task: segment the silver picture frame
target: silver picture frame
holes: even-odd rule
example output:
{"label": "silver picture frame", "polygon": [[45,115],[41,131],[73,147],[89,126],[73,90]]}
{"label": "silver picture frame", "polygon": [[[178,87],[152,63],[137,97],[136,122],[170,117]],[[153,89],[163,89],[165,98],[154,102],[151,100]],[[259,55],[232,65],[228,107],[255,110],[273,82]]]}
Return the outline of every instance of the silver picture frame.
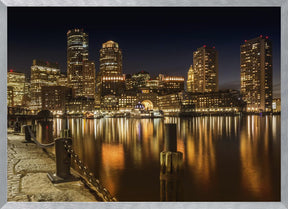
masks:
{"label": "silver picture frame", "polygon": [[[1,72],[0,81],[0,117],[1,115],[0,125],[0,208],[5,209],[37,209],[41,208],[50,209],[58,209],[67,208],[74,209],[79,208],[94,209],[100,208],[106,209],[111,208],[116,209],[120,208],[131,209],[153,208],[166,209],[183,208],[200,209],[204,208],[215,209],[276,209],[283,209],[288,208],[288,114],[288,60],[288,0],[217,0],[141,0],[68,0],[0,0],[0,68]],[[175,6],[186,7],[203,7],[207,6],[218,7],[281,7],[281,105],[282,109],[281,118],[281,202],[119,202],[115,203],[95,202],[39,202],[35,203],[23,202],[7,202],[7,107],[7,59],[7,8],[17,6],[53,6],[62,7],[71,6],[75,7],[90,6],[112,6],[116,7],[127,6],[160,6],[171,7]]]}

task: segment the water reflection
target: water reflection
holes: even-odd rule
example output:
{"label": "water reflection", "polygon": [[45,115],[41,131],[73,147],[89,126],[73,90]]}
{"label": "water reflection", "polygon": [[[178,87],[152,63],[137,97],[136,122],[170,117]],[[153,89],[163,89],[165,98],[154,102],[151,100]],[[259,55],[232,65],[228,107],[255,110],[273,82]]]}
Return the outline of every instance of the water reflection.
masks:
{"label": "water reflection", "polygon": [[[271,117],[267,116],[264,117],[248,116],[247,121],[243,121],[243,126],[240,137],[240,148],[241,170],[241,181],[244,190],[248,190],[256,199],[261,198],[269,200],[275,191],[279,195],[279,188],[280,176],[279,172],[280,164],[280,129],[277,123],[280,125],[280,118],[275,116]],[[277,130],[279,134],[275,137]]]}
{"label": "water reflection", "polygon": [[[114,195],[121,201],[160,201],[159,189],[160,185],[159,174],[159,158],[164,146],[164,123],[177,123],[177,150],[183,153],[183,166],[184,170],[183,177],[182,200],[187,201],[227,200],[236,201],[245,200],[262,201],[267,200],[280,201],[280,116],[213,117],[208,115],[207,117],[150,119],[127,119],[123,118],[87,119],[69,119],[69,126],[72,132],[74,148],[86,165],[93,170],[96,175],[110,191]],[[54,135],[59,134],[61,119],[54,119]]]}

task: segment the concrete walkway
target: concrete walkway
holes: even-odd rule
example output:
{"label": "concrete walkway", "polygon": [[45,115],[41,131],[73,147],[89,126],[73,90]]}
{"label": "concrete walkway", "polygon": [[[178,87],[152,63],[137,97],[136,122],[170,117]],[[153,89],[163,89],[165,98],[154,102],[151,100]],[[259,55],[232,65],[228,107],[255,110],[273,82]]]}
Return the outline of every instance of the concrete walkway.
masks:
{"label": "concrete walkway", "polygon": [[95,197],[81,181],[57,184],[52,184],[46,174],[50,171],[55,172],[56,166],[54,157],[37,146],[33,143],[23,143],[25,138],[23,134],[15,134],[12,130],[8,130],[8,145],[7,149],[8,159],[8,166],[7,170],[8,178],[7,185],[8,183],[8,190],[7,201],[19,201],[24,202],[33,201],[37,202],[42,201],[65,201],[86,202],[97,201]]}

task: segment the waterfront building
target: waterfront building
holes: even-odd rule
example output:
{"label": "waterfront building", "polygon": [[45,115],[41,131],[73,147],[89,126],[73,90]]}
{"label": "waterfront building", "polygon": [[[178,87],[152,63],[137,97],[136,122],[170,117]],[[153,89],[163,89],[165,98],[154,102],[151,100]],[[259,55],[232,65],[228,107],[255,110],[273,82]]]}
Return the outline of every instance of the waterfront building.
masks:
{"label": "waterfront building", "polygon": [[123,93],[119,99],[119,110],[123,112],[129,112],[134,109],[134,108],[138,101],[137,94],[135,92],[129,91],[130,92],[126,91],[128,92]]}
{"label": "waterfront building", "polygon": [[7,74],[7,101],[8,107],[20,106],[23,104],[22,102],[25,91],[25,75],[24,73],[16,72],[11,69]]}
{"label": "waterfront building", "polygon": [[83,96],[89,98],[95,98],[96,85],[95,80],[95,63],[92,61],[84,61],[83,64]]}
{"label": "waterfront building", "polygon": [[30,87],[31,93],[31,104],[30,108],[33,110],[37,110],[41,109],[42,105],[42,104],[41,95],[42,97],[41,90],[42,86],[53,86],[57,85],[58,78],[60,77],[60,72],[59,65],[56,63],[49,62],[45,62],[38,60],[33,60],[33,63],[31,67],[31,81],[30,79],[31,85],[31,89]]}
{"label": "waterfront building", "polygon": [[181,94],[179,93],[171,93],[173,94],[168,94],[160,96],[157,97],[157,102],[159,106],[159,109],[162,110],[165,115],[176,115],[180,113],[181,111],[181,105],[182,107],[181,98]]}
{"label": "waterfront building", "polygon": [[159,109],[163,111],[166,114],[178,114],[176,113],[184,114],[188,113],[189,114],[213,114],[232,113],[236,113],[245,110],[246,104],[241,98],[240,92],[235,90],[227,90],[223,91],[202,93],[181,92],[162,96],[158,96],[158,101]]}
{"label": "waterfront building", "polygon": [[194,84],[193,86],[194,80],[193,68],[192,65],[191,65],[188,71],[187,82],[187,92],[191,92],[195,91],[193,90]]}
{"label": "waterfront building", "polygon": [[125,88],[125,75],[113,75],[115,76],[109,75],[111,76],[106,75],[108,76],[102,76],[101,79],[101,85],[100,87],[101,97],[108,95],[114,95],[119,96],[124,92]]}
{"label": "waterfront building", "polygon": [[246,105],[244,101],[242,99],[239,91],[235,90],[225,90],[216,92],[200,93],[183,93],[182,95],[182,99],[183,111],[187,105],[190,109],[193,104],[196,112],[200,112],[219,113],[226,113],[241,112],[245,109]]}
{"label": "waterfront building", "polygon": [[190,92],[202,92],[200,93],[209,92],[213,92],[218,91],[218,54],[215,48],[215,47],[210,48],[205,45],[204,46],[197,49],[193,54],[193,69],[192,67],[188,70],[190,70],[190,76],[193,81],[189,87]]}
{"label": "waterfront building", "polygon": [[133,91],[126,91],[119,96],[111,95],[107,95],[103,97],[103,103],[101,103],[101,110],[105,110],[112,111],[119,110],[122,112],[129,112],[132,110],[134,110],[137,105],[137,104],[141,104],[145,110],[158,110],[157,97],[157,93],[151,93],[148,89],[147,93],[146,91],[139,92]]}
{"label": "waterfront building", "polygon": [[72,88],[67,87],[63,86],[42,86],[41,91],[42,97],[41,95],[42,103],[42,110],[49,110],[54,114],[62,114],[64,113],[66,109],[66,105],[68,102],[68,101],[72,99],[73,95]]}
{"label": "waterfront building", "polygon": [[144,109],[154,110],[158,110],[158,105],[157,98],[158,94],[157,93],[153,93],[152,91],[152,93],[148,91],[144,91],[137,93],[137,99],[138,99],[137,103],[139,103],[140,102],[143,106],[144,104]]}
{"label": "waterfront building", "polygon": [[74,97],[76,98],[71,98],[67,104],[67,113],[71,115],[80,115],[84,114],[88,112],[94,112],[95,110],[95,102],[94,98],[78,97]]}
{"label": "waterfront building", "polygon": [[67,71],[68,83],[69,87],[73,88],[75,92],[75,96],[83,96],[83,62],[88,60],[88,34],[79,29],[72,29],[67,32]]}
{"label": "waterfront building", "polygon": [[116,111],[120,110],[119,109],[119,96],[113,95],[107,95],[103,96],[101,104],[101,110],[104,111],[109,111],[107,112],[113,111],[111,112]]}
{"label": "waterfront building", "polygon": [[180,92],[183,91],[184,91],[184,77],[178,76],[166,76],[162,77],[159,75],[160,78],[163,83],[164,92],[167,94]]}
{"label": "waterfront building", "polygon": [[272,111],[275,113],[280,113],[281,111],[281,99],[279,98],[274,98],[272,102]]}
{"label": "waterfront building", "polygon": [[243,99],[247,104],[247,112],[268,112],[272,111],[272,76],[273,72],[272,61],[272,41],[268,37],[264,37],[262,36],[249,40],[245,40],[245,43],[240,46],[241,52],[240,58],[241,78],[241,94],[243,95]]}

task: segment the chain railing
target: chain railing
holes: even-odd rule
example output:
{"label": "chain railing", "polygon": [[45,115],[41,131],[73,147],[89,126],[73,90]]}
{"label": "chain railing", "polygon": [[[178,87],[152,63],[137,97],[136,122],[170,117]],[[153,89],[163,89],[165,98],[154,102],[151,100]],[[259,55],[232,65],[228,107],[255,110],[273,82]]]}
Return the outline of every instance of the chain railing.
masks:
{"label": "chain railing", "polygon": [[29,132],[32,139],[35,143],[37,145],[41,148],[45,148],[54,146],[55,142],[55,141],[52,142],[48,144],[43,144],[38,141],[30,127],[31,126],[26,126]]}
{"label": "chain railing", "polygon": [[[110,193],[100,182],[88,168],[81,160],[79,157],[72,148],[71,144],[68,143],[68,140],[65,140],[65,133],[63,133],[64,143],[64,147],[68,154],[69,153],[76,166],[79,168],[78,172],[91,189],[97,192],[98,196],[104,200],[105,201],[110,202],[114,202],[118,200],[110,194]],[[24,127],[29,130],[28,131],[33,141],[37,145],[42,148],[44,148],[51,147],[55,145],[55,140],[51,143],[47,144],[43,144],[38,141],[35,136],[30,126],[26,126],[28,127]],[[68,136],[68,132],[67,131],[66,136]]]}
{"label": "chain railing", "polygon": [[66,142],[65,140],[64,146],[66,150],[71,156],[72,157],[74,162],[79,169],[80,173],[82,177],[86,182],[89,186],[90,188],[97,192],[100,197],[105,201],[110,202],[114,202],[118,200],[110,194],[110,193],[100,182],[88,168],[80,159],[79,157],[72,148],[72,146],[68,143],[68,139]]}

